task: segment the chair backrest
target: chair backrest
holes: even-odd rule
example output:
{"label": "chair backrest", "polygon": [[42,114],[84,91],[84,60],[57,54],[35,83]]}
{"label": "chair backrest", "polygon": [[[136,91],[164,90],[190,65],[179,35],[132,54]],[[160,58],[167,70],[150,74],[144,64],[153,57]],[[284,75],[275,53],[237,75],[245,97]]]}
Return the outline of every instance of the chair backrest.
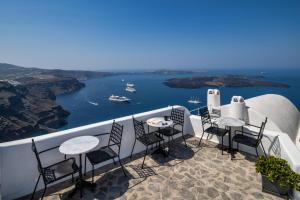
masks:
{"label": "chair backrest", "polygon": [[121,145],[123,130],[123,125],[121,125],[117,123],[114,120],[113,122],[110,135],[109,139],[108,144],[109,145],[113,146],[114,145],[118,146],[120,152],[120,149]]}
{"label": "chair backrest", "polygon": [[171,115],[171,117],[170,117],[172,121],[176,124],[182,125],[183,127],[184,123],[184,118],[185,110],[178,109],[176,108],[172,108]]}
{"label": "chair backrest", "polygon": [[132,117],[133,121],[134,128],[135,134],[135,136],[137,139],[145,135],[146,134],[143,122],[141,121],[136,120],[134,117]]}
{"label": "chair backrest", "polygon": [[211,121],[210,114],[207,107],[204,107],[200,109],[200,113],[202,126],[204,129],[204,125],[206,124],[210,124],[211,126]]}
{"label": "chair backrest", "polygon": [[265,126],[267,122],[267,117],[266,117],[264,122],[262,122],[258,135],[258,140],[257,142],[258,144],[261,140],[263,136],[263,131],[264,133]]}
{"label": "chair backrest", "polygon": [[38,169],[40,173],[42,173],[43,165],[42,167],[41,161],[39,156],[39,152],[38,152],[33,138],[32,141],[32,151],[34,152],[38,165]]}

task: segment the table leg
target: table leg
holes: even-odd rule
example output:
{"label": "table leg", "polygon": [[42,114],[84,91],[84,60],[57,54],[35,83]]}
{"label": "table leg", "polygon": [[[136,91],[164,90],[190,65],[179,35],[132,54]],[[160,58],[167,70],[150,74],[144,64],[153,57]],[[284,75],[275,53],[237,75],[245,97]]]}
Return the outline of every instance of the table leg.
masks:
{"label": "table leg", "polygon": [[86,187],[91,189],[92,191],[95,188],[96,184],[88,182],[84,180],[82,174],[83,174],[82,171],[82,154],[79,154],[79,180],[78,178],[77,182],[75,186],[75,188],[69,195],[69,197],[72,197],[79,189],[80,193],[80,198],[84,197],[83,196],[83,188],[85,188]]}
{"label": "table leg", "polygon": [[231,127],[229,127],[229,151],[233,150],[232,149],[231,138]]}
{"label": "table leg", "polygon": [[[165,157],[168,157],[168,153],[165,151],[161,145],[161,142],[159,142],[159,146],[158,149],[157,149],[151,154],[161,154]],[[163,135],[162,134],[158,135],[163,138]],[[160,131],[160,128],[159,129]]]}
{"label": "table leg", "polygon": [[80,194],[80,198],[82,198],[83,194],[82,195],[83,191],[83,186],[82,182],[83,184],[82,169],[82,154],[79,154],[79,161],[80,159],[79,163],[80,161],[79,172],[79,180]]}

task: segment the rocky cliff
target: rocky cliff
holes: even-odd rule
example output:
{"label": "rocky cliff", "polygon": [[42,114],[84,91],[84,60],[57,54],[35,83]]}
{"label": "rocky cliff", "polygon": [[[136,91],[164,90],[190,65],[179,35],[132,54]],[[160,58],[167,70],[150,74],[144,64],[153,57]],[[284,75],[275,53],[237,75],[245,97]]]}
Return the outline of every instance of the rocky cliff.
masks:
{"label": "rocky cliff", "polygon": [[56,96],[62,94],[79,90],[86,85],[78,80],[85,80],[91,78],[99,78],[111,75],[111,73],[103,72],[80,71],[70,70],[55,70],[32,68],[26,68],[4,63],[0,63],[0,142],[4,142],[52,132],[63,126],[67,123],[66,118],[70,113],[55,102]]}
{"label": "rocky cliff", "polygon": [[0,142],[18,139],[28,136],[28,134],[32,135],[44,133],[51,131],[60,127],[66,124],[66,118],[69,114],[69,112],[65,110],[52,99],[47,95],[56,96],[49,91],[46,93],[41,93],[36,90],[31,90],[26,87],[22,85],[14,86],[6,82],[0,81]]}

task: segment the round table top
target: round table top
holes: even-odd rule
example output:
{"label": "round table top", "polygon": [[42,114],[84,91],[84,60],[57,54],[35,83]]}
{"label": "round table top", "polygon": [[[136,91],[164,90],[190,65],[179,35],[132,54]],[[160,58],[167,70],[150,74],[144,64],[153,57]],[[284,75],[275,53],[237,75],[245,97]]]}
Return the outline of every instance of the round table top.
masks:
{"label": "round table top", "polygon": [[78,137],[72,138],[62,143],[59,148],[59,151],[64,154],[69,155],[76,155],[88,152],[93,149],[99,144],[99,140],[97,137],[93,136],[80,136]]}
{"label": "round table top", "polygon": [[223,126],[238,127],[244,126],[245,124],[245,122],[239,119],[231,117],[221,117],[217,120],[218,124],[218,125]]}
{"label": "round table top", "polygon": [[173,123],[173,122],[170,118],[169,120],[165,120],[165,118],[163,117],[155,117],[148,119],[146,122],[148,125],[153,127],[160,128],[166,128],[172,125]]}

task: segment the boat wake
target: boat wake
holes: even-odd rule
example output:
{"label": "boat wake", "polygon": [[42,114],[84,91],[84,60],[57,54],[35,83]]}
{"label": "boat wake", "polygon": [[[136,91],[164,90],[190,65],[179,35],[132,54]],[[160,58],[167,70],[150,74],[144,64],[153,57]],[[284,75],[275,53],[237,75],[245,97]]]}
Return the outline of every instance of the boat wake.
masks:
{"label": "boat wake", "polygon": [[98,106],[99,104],[96,102],[88,101],[88,103],[94,105],[94,106]]}

